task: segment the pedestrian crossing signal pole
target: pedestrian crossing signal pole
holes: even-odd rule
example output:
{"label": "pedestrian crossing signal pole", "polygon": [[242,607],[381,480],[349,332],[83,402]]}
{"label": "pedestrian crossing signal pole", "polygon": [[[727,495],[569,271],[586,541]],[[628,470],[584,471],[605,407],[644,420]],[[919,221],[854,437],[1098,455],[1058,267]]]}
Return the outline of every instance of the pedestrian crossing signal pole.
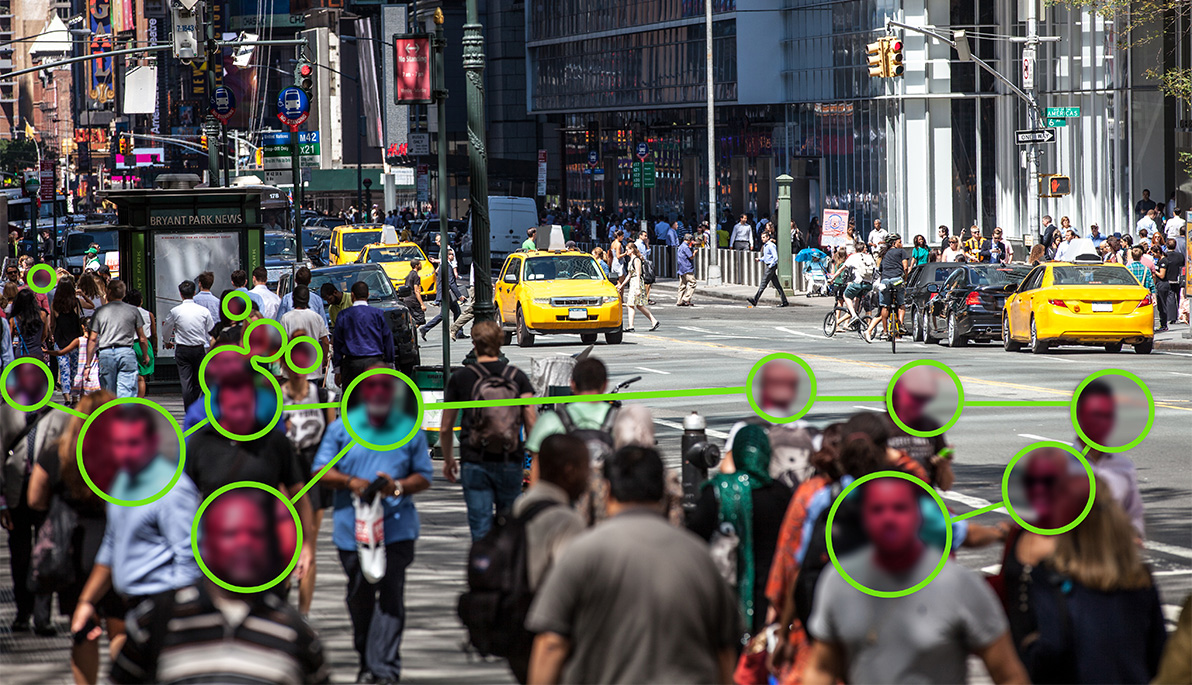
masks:
{"label": "pedestrian crossing signal pole", "polygon": [[444,15],[441,8],[436,8],[433,17],[435,32],[433,41],[434,57],[432,78],[435,85],[433,95],[437,104],[438,128],[439,132],[437,154],[438,170],[437,199],[440,236],[440,265],[437,288],[439,294],[442,338],[443,385],[446,389],[450,374],[451,308],[454,296],[450,288],[448,249],[449,244],[447,202],[447,126],[446,107],[448,94],[445,77],[445,58]]}

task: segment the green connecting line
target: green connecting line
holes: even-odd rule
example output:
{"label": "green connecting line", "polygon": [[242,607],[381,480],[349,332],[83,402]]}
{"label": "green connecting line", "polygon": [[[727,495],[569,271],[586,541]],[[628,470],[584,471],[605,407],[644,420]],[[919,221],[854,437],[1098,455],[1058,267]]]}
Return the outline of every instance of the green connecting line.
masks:
{"label": "green connecting line", "polygon": [[321,403],[315,403],[295,404],[283,405],[283,410],[288,411],[293,410],[312,409],[335,408],[340,406],[340,402],[323,402]]}
{"label": "green connecting line", "polygon": [[353,440],[343,447],[336,456],[311,479],[306,484],[300,491],[291,498],[291,503],[297,503],[311,487],[315,485],[328,471],[334,467],[337,463],[356,443]]}
{"label": "green connecting line", "polygon": [[958,521],[968,519],[1004,507],[1004,503],[998,502],[984,507],[967,512],[954,516],[949,517],[949,521]]}
{"label": "green connecting line", "polygon": [[967,401],[963,404],[968,407],[1065,407],[1070,405],[1070,400],[1046,401],[1019,400],[1021,401]]}
{"label": "green connecting line", "polygon": [[557,403],[590,402],[621,400],[652,399],[733,395],[742,394],[745,390],[744,385],[734,387],[684,390],[652,391],[578,395],[520,398],[504,400],[485,400],[426,403],[424,409],[467,409],[500,406],[522,406]]}
{"label": "green connecting line", "polygon": [[87,419],[88,415],[65,405],[53,401],[47,402],[47,405],[78,418]]}
{"label": "green connecting line", "polygon": [[185,431],[183,434],[184,438],[189,436],[207,424],[209,420],[205,418],[193,426]]}
{"label": "green connecting line", "polygon": [[867,395],[859,395],[851,396],[847,395],[835,396],[816,395],[815,400],[817,402],[885,402],[886,397],[878,395],[871,396]]}

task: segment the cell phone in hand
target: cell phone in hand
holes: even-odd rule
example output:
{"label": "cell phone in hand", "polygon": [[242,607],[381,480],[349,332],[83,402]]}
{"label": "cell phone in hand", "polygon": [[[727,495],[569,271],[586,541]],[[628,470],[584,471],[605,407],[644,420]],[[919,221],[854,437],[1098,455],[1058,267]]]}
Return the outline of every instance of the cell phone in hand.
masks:
{"label": "cell phone in hand", "polygon": [[87,642],[89,633],[99,626],[99,625],[94,618],[90,618],[81,630],[72,634],[74,645],[80,645]]}
{"label": "cell phone in hand", "polygon": [[360,498],[363,502],[371,503],[377,494],[386,486],[388,481],[384,477],[378,476],[375,480],[371,482],[367,488],[361,493]]}

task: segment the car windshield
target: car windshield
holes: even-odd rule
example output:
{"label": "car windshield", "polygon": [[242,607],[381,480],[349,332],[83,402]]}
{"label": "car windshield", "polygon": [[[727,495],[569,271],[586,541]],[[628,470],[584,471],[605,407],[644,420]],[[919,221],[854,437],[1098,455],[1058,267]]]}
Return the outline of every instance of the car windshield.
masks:
{"label": "car windshield", "polygon": [[1052,279],[1053,285],[1088,285],[1137,286],[1138,282],[1129,270],[1120,266],[1100,265],[1074,265],[1072,266],[1057,266],[1052,269]]}
{"label": "car windshield", "polygon": [[415,260],[422,260],[423,256],[418,247],[411,245],[405,245],[401,246],[396,246],[378,247],[370,248],[367,253],[367,262],[372,263],[403,262],[407,262]]}
{"label": "car windshield", "polygon": [[525,273],[525,280],[552,280],[559,279],[600,280],[604,279],[603,273],[593,257],[586,255],[533,257],[526,260]]}
{"label": "car windshield", "polygon": [[377,230],[350,232],[344,232],[342,239],[342,250],[352,252],[358,252],[365,246],[379,241],[381,236],[381,230]]}
{"label": "car windshield", "polygon": [[117,250],[117,231],[103,231],[94,233],[75,233],[67,236],[65,249],[67,256],[78,256],[83,255],[92,243],[98,244],[101,252],[113,251]]}
{"label": "car windshield", "polygon": [[1030,267],[991,267],[971,267],[969,276],[970,284],[976,286],[1000,286],[1010,284],[1016,285],[1022,281],[1030,271]]}
{"label": "car windshield", "polygon": [[267,258],[292,259],[296,256],[296,243],[294,238],[290,236],[276,235],[266,235],[264,239],[265,254]]}
{"label": "car windshield", "polygon": [[349,293],[352,285],[359,281],[363,281],[369,287],[369,301],[391,300],[396,298],[396,294],[389,279],[383,271],[375,267],[366,269],[354,270],[338,270],[332,273],[319,273],[316,269],[312,274],[312,279],[310,287],[312,293],[320,293],[323,284],[331,283],[342,293]]}
{"label": "car windshield", "polygon": [[941,283],[947,279],[958,267],[938,267],[934,269],[934,282]]}

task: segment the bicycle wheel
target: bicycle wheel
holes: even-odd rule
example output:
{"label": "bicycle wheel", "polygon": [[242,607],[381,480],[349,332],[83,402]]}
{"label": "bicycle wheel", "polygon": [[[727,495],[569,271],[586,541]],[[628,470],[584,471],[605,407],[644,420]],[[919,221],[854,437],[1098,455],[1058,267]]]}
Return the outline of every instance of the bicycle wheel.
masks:
{"label": "bicycle wheel", "polygon": [[897,314],[896,312],[891,312],[887,326],[887,328],[892,354],[896,353],[896,343],[899,336],[899,332]]}
{"label": "bicycle wheel", "polygon": [[823,331],[826,337],[833,337],[837,329],[837,322],[838,312],[842,310],[838,308],[830,311],[826,314],[823,323]]}

